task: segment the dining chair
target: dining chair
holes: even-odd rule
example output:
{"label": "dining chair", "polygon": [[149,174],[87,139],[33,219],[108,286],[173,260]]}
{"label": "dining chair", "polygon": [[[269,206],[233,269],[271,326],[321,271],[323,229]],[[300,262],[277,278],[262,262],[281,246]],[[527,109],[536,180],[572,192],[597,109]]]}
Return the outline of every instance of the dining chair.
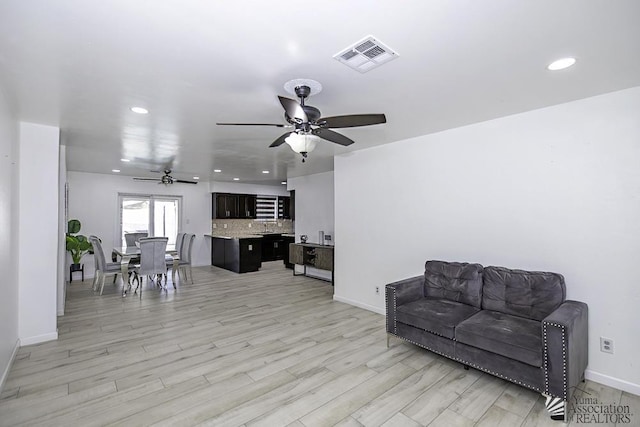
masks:
{"label": "dining chair", "polygon": [[140,238],[148,237],[148,232],[132,232],[130,233],[126,233],[124,234],[126,247],[130,247],[135,246],[136,242],[138,242]]}
{"label": "dining chair", "polygon": [[[96,291],[99,283],[100,285],[100,295],[102,295],[106,276],[113,276],[115,282],[117,275],[122,273],[120,263],[106,262],[104,253],[100,239],[94,235],[90,235],[89,240],[93,246],[95,263],[96,269],[93,284],[93,290]],[[124,285],[124,277],[123,279],[123,287]]]}
{"label": "dining chair", "polygon": [[155,276],[157,281],[155,281],[156,284],[166,290],[162,285],[162,277],[165,276],[165,287],[166,281],[167,267],[165,259],[166,249],[168,237],[147,237],[139,239],[140,251],[140,264],[136,265],[133,270],[136,274],[137,284],[135,292],[140,288],[140,299],[142,296],[142,278],[146,276],[149,280],[154,281],[150,276]]}
{"label": "dining chair", "polygon": [[186,233],[178,233],[176,237],[175,247],[176,255],[165,255],[165,257],[167,268],[172,270],[172,281],[175,285],[175,274],[174,263],[179,257],[182,246],[183,241]]}
{"label": "dining chair", "polygon": [[[190,280],[193,285],[192,262],[192,251],[193,245],[195,238],[195,234],[185,234],[179,255],[178,268],[178,277],[181,278],[180,271],[183,271],[186,279],[188,280],[190,274]],[[187,266],[189,270],[189,275],[187,275]]]}
{"label": "dining chair", "polygon": [[[136,245],[140,238],[148,237],[148,232],[131,232],[124,234],[125,240],[125,247],[132,247]],[[140,257],[132,257],[129,264],[134,265],[140,263]],[[114,257],[111,258],[115,261]]]}

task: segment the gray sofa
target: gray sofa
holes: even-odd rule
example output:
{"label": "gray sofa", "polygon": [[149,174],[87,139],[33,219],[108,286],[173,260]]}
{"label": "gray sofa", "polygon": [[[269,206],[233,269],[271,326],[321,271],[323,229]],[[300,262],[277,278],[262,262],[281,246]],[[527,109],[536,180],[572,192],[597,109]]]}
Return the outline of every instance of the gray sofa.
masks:
{"label": "gray sofa", "polygon": [[567,404],[577,384],[583,380],[588,358],[588,307],[582,302],[565,300],[566,290],[563,276],[555,273],[515,270],[499,267],[484,267],[478,264],[436,261],[427,261],[424,275],[407,279],[386,285],[386,328],[389,336],[394,336],[462,363],[466,370],[470,366],[539,392],[546,396],[547,407],[552,418],[557,420],[566,419]]}

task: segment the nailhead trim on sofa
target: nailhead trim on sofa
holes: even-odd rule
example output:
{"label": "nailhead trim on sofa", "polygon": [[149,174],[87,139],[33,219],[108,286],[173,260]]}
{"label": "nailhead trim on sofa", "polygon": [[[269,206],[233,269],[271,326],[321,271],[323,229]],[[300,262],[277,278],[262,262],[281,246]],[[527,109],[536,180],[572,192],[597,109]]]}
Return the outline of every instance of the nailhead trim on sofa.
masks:
{"label": "nailhead trim on sofa", "polygon": [[545,393],[549,394],[548,358],[549,358],[548,352],[547,331],[547,326],[550,325],[559,328],[562,334],[563,369],[563,400],[568,400],[567,396],[568,392],[567,381],[567,362],[566,333],[566,329],[564,325],[551,322],[543,322],[544,357],[545,389]]}

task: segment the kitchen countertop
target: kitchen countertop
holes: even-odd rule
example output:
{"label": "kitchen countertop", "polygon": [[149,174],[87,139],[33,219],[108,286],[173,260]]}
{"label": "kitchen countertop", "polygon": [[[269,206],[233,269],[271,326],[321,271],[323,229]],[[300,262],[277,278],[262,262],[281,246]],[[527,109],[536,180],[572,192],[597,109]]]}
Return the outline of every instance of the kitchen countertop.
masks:
{"label": "kitchen countertop", "polygon": [[260,239],[264,236],[260,235],[254,234],[249,234],[241,233],[243,234],[239,234],[219,235],[205,234],[205,237],[215,238],[228,239]]}
{"label": "kitchen countertop", "polygon": [[231,233],[223,235],[206,234],[203,236],[213,238],[236,239],[247,239],[251,238],[256,239],[262,238],[266,235],[280,235],[286,237],[294,237],[295,239],[295,234],[291,233],[266,232],[265,232],[258,233]]}

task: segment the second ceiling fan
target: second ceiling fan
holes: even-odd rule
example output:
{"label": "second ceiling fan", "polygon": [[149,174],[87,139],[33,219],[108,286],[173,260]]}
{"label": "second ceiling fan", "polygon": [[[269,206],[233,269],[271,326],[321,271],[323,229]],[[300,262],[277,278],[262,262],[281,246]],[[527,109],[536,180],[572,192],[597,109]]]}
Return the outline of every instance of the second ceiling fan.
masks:
{"label": "second ceiling fan", "polygon": [[217,125],[290,127],[294,129],[282,135],[273,142],[269,147],[277,147],[286,142],[296,152],[301,154],[304,162],[309,152],[313,150],[319,138],[344,146],[352,145],[354,141],[347,137],[330,129],[335,128],[341,128],[358,127],[386,123],[386,118],[384,114],[359,114],[325,117],[321,117],[321,111],[315,107],[305,104],[305,100],[312,94],[317,94],[322,89],[321,84],[313,80],[297,79],[286,83],[285,88],[296,95],[300,101],[280,96],[278,98],[285,111],[284,116],[288,125],[267,123],[217,123]]}

